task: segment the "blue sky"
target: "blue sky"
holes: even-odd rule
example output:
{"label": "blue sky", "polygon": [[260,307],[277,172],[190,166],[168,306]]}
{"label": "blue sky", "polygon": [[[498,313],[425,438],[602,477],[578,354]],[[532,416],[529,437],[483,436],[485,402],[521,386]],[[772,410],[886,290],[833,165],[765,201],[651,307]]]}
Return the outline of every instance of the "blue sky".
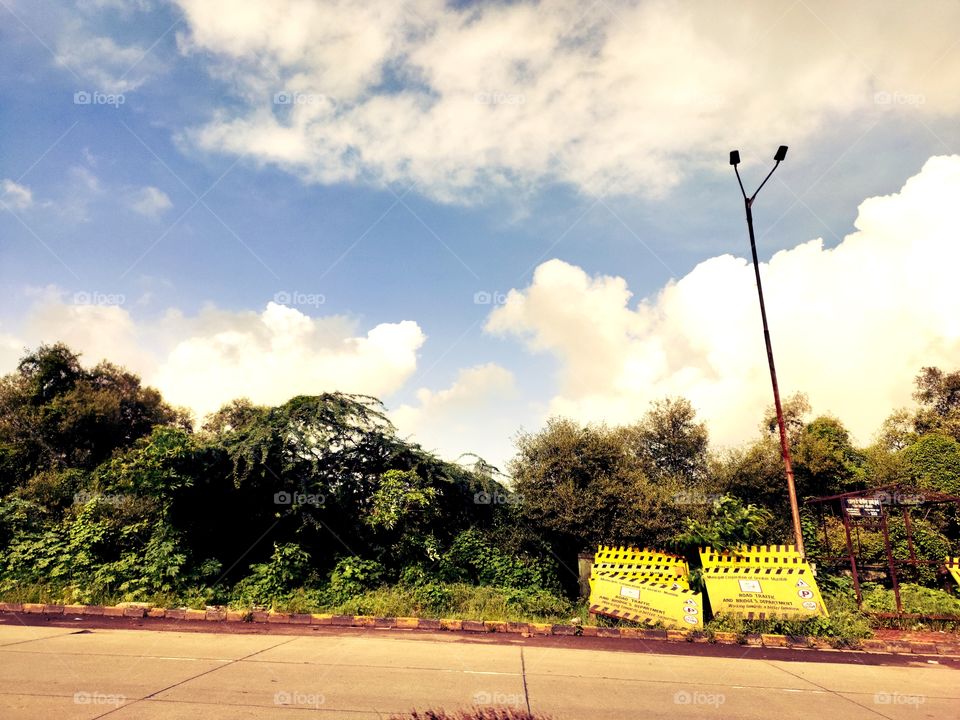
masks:
{"label": "blue sky", "polygon": [[[406,432],[448,456],[477,449],[501,464],[510,454],[509,437],[521,426],[535,430],[549,413],[563,412],[584,420],[630,421],[663,394],[689,394],[726,443],[749,438],[767,390],[762,374],[747,375],[756,387],[730,415],[720,401],[741,386],[704,390],[711,357],[730,348],[700,348],[690,317],[672,318],[657,294],[704,263],[728,254],[745,259],[748,250],[738,189],[726,160],[729,149],[740,147],[747,185],[760,181],[778,144],[790,144],[789,156],[755,206],[762,260],[821,237],[825,253],[849,235],[865,198],[893,195],[934,156],[956,155],[960,131],[951,79],[960,67],[955,6],[930,2],[921,13],[893,7],[881,15],[811,3],[748,3],[720,18],[673,3],[598,3],[586,13],[574,3],[456,5],[423,2],[395,5],[264,2],[248,13],[199,2],[4,2],[0,3],[0,177],[6,185],[0,216],[0,277],[8,299],[0,313],[4,371],[11,369],[24,346],[66,338],[92,361],[104,355],[130,366],[199,413],[235,394],[278,403],[295,387],[306,394],[341,388],[380,393]],[[272,301],[319,323],[306,334],[267,338],[258,318]],[[917,339],[915,360],[952,358],[952,330],[933,328]],[[850,403],[796,370],[794,385],[845,418]],[[410,325],[368,358],[350,355],[373,327]],[[666,364],[646,375],[624,359],[653,343]],[[643,384],[592,382],[590,366],[645,379]],[[605,322],[644,299],[658,323],[629,316],[607,328]],[[891,377],[882,401],[906,400],[911,375]],[[728,294],[722,283],[697,289],[704,309]],[[741,297],[750,280],[739,266],[730,272],[730,296]],[[209,385],[218,371],[197,364],[232,366],[232,381]],[[813,332],[818,324],[790,328],[773,316],[775,333]],[[612,278],[621,278],[633,299],[618,301]],[[664,351],[673,329],[682,326],[686,339]],[[303,367],[334,354],[329,366],[312,374]],[[538,287],[556,312],[534,308]],[[852,422],[865,440],[871,430],[866,419]],[[584,328],[602,331],[604,342],[593,342]],[[742,348],[754,366],[756,346]],[[811,289],[821,277],[798,278]]]}

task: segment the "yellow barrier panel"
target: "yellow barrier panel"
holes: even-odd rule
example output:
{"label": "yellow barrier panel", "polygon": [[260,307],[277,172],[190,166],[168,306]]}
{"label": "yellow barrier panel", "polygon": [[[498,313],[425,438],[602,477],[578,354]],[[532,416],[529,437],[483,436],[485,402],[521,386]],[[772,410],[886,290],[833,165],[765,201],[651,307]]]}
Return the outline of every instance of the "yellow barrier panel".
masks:
{"label": "yellow barrier panel", "polygon": [[960,558],[954,557],[955,558],[947,557],[945,563],[946,568],[951,575],[959,587],[960,585]]}
{"label": "yellow barrier panel", "polygon": [[800,567],[750,567],[731,565],[704,567],[702,576],[714,615],[727,615],[749,619],[804,619],[818,616],[829,617],[828,612],[809,566],[804,562]]}
{"label": "yellow barrier panel", "polygon": [[599,575],[591,578],[590,609],[591,613],[650,624],[659,622],[666,626],[677,626],[700,630],[703,625],[703,607],[700,594],[684,588],[646,581],[617,580]]}

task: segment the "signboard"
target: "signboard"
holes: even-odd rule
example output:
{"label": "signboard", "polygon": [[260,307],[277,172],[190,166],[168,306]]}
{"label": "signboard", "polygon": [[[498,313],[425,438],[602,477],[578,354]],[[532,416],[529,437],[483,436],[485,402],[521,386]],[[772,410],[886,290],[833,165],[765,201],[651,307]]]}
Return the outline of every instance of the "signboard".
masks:
{"label": "signboard", "polygon": [[761,545],[757,546],[743,546],[727,551],[716,551],[710,548],[701,548],[700,555],[703,568],[702,576],[714,615],[724,614],[747,619],[765,619],[769,618],[798,619],[828,615],[810,566],[792,545]]}
{"label": "signboard", "polygon": [[946,568],[951,575],[959,587],[960,585],[960,558],[954,557],[955,558],[947,557],[945,563]]}
{"label": "signboard", "polygon": [[883,516],[883,504],[882,499],[876,498],[844,498],[842,501],[844,511],[848,517],[855,518],[878,518]]}
{"label": "signboard", "polygon": [[703,606],[700,594],[685,588],[642,580],[637,581],[613,579],[602,575],[591,576],[590,613],[651,624],[658,622],[670,627],[684,627],[690,629],[703,629]]}

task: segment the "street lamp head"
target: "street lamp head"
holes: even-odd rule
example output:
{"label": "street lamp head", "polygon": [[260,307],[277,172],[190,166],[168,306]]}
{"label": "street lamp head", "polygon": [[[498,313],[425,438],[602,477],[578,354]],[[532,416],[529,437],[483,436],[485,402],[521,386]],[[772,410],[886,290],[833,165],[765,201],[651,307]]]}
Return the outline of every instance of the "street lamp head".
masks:
{"label": "street lamp head", "polygon": [[740,155],[738,150],[730,151],[730,165],[737,166],[740,162]]}
{"label": "street lamp head", "polygon": [[774,157],[774,161],[781,162],[785,159],[788,148],[788,146],[780,145]]}

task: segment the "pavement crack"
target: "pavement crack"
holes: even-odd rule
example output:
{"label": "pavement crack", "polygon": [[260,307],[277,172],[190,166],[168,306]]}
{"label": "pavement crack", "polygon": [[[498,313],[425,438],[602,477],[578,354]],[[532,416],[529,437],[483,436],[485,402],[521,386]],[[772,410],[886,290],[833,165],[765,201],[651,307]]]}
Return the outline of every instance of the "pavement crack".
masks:
{"label": "pavement crack", "polygon": [[886,715],[871,707],[863,704],[842,694],[838,691],[832,690],[811,680],[777,665],[774,665],[771,661],[763,660],[762,662],[772,667],[810,684],[842,700],[844,700],[887,720],[892,720],[891,716]]}
{"label": "pavement crack", "polygon": [[260,649],[245,656],[228,661],[218,666],[192,676],[155,691],[128,704],[121,705],[102,714],[97,716],[92,720],[99,720],[143,701],[154,699],[159,694],[209,674],[223,669],[237,663],[241,662],[261,653],[282,646],[299,638],[295,636],[266,648]]}
{"label": "pavement crack", "polygon": [[521,645],[520,650],[521,671],[522,683],[525,701],[527,713],[531,715],[531,709],[525,669],[524,649]]}

